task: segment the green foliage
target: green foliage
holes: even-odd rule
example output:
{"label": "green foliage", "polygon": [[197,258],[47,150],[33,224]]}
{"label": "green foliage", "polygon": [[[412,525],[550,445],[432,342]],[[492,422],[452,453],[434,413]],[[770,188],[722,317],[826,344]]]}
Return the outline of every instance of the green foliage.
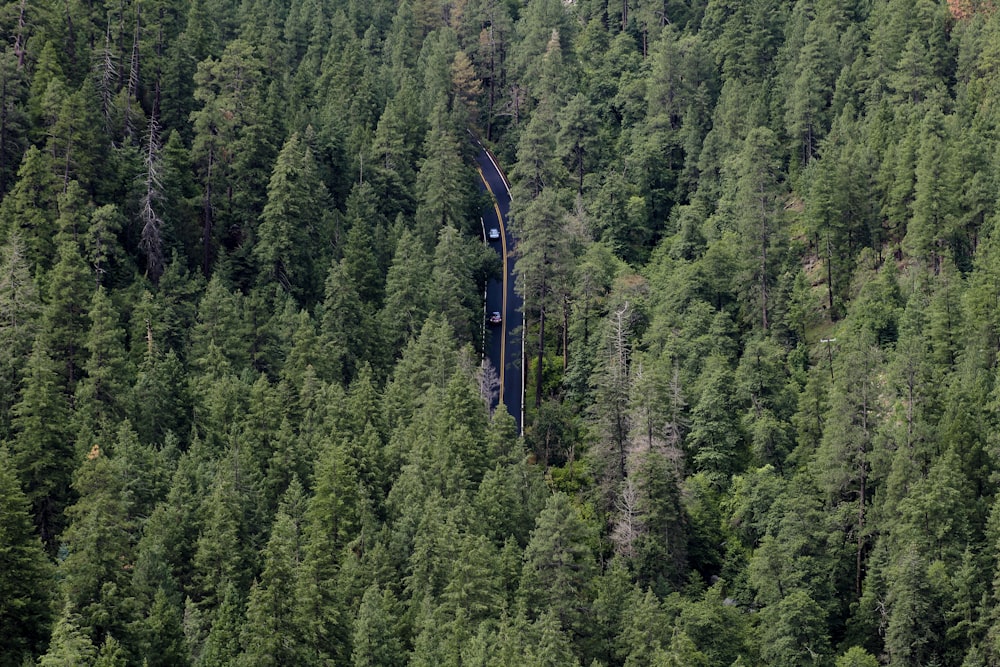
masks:
{"label": "green foliage", "polygon": [[[607,665],[994,665],[1000,657],[997,569],[998,352],[1000,348],[997,189],[999,15],[982,2],[862,2],[513,0],[86,2],[6,2],[0,20],[7,39],[0,61],[0,523],[0,663],[16,665]],[[513,196],[504,245],[523,306],[523,356],[507,351],[507,379],[524,372],[527,420],[486,406],[484,286],[501,275],[496,243],[482,241],[473,133],[509,172]]]}
{"label": "green foliage", "polygon": [[20,665],[23,659],[37,655],[45,644],[53,614],[51,587],[54,573],[44,553],[31,520],[27,498],[22,491],[6,447],[0,447],[0,524],[3,528],[0,543],[0,606],[0,626],[5,629],[0,644],[4,665]]}

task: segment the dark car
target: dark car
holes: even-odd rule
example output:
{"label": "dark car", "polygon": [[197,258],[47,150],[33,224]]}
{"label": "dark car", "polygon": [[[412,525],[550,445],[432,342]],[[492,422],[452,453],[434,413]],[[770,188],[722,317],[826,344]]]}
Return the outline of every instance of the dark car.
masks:
{"label": "dark car", "polygon": [[496,325],[500,324],[502,320],[501,313],[498,311],[493,311],[488,318],[488,323],[492,325]]}

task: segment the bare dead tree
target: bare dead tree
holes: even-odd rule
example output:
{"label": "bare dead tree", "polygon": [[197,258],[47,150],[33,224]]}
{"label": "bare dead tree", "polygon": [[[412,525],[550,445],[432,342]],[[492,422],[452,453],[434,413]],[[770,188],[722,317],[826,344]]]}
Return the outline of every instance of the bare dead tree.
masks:
{"label": "bare dead tree", "polygon": [[136,4],[136,14],[134,35],[127,82],[127,97],[124,110],[124,126],[125,140],[131,142],[137,133],[135,125],[135,120],[132,116],[132,101],[137,99],[139,83],[139,76],[140,60],[139,47],[141,32],[140,8]]}
{"label": "bare dead tree", "polygon": [[628,450],[630,441],[629,436],[631,431],[629,410],[630,388],[629,367],[629,344],[632,310],[629,303],[625,303],[609,315],[609,325],[607,343],[607,356],[599,387],[599,397],[595,407],[602,429],[600,456],[604,463],[603,483],[606,502],[611,503],[619,485],[624,481],[627,475]]}
{"label": "bare dead tree", "polygon": [[499,398],[500,383],[498,373],[488,358],[484,357],[477,373],[477,377],[480,394],[487,406],[491,406],[491,415],[493,410],[492,406]]}
{"label": "bare dead tree", "polygon": [[621,486],[620,491],[615,499],[614,506],[616,511],[611,534],[611,539],[615,546],[615,552],[629,559],[635,555],[635,541],[643,532],[640,517],[640,494],[632,479],[628,477]]}
{"label": "bare dead tree", "polygon": [[156,206],[163,198],[160,170],[161,164],[159,130],[157,119],[154,114],[149,120],[147,138],[147,148],[144,160],[146,168],[145,189],[141,201],[141,219],[143,224],[139,246],[146,256],[146,274],[155,284],[163,273],[164,261],[162,230],[163,221],[156,210]]}
{"label": "bare dead tree", "polygon": [[114,93],[117,83],[119,72],[112,46],[111,25],[110,19],[106,31],[104,48],[100,52],[94,64],[98,93],[101,99],[101,109],[105,122],[106,129],[110,130]]}
{"label": "bare dead tree", "polygon": [[18,70],[23,70],[26,52],[25,45],[27,40],[25,33],[27,32],[26,11],[26,0],[20,0],[18,10],[18,21],[13,51],[17,58],[17,66]]}

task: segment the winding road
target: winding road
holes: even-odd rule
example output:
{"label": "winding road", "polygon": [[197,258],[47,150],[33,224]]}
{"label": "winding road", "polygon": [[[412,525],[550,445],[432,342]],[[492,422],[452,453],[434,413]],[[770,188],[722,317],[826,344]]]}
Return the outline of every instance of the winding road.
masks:
{"label": "winding road", "polygon": [[[487,324],[485,353],[499,374],[499,398],[516,421],[519,433],[523,433],[523,378],[522,299],[514,289],[515,239],[507,222],[511,199],[509,184],[492,154],[480,144],[476,162],[480,177],[480,188],[490,196],[490,204],[485,207],[482,213],[483,225],[487,243],[499,253],[503,266],[502,279],[491,279],[486,286],[486,316],[499,311],[501,320],[499,324]],[[498,229],[500,233],[497,239],[489,239],[489,229]]]}

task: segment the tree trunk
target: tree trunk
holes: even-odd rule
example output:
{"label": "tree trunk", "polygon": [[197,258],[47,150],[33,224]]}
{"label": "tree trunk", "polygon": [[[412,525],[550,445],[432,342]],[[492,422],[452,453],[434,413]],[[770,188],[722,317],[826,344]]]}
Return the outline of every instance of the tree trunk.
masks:
{"label": "tree trunk", "polygon": [[540,408],[542,400],[543,368],[544,350],[544,339],[545,309],[543,304],[539,310],[539,327],[538,350],[536,374],[535,401],[535,407]]}
{"label": "tree trunk", "polygon": [[203,275],[207,278],[209,274],[211,256],[212,216],[211,206],[212,198],[212,174],[214,163],[214,150],[209,147],[207,173],[205,187],[205,192],[203,202],[203,221],[202,238],[203,252],[202,265]]}
{"label": "tree trunk", "polygon": [[568,366],[568,334],[569,312],[569,302],[568,298],[564,297],[563,302],[563,314],[562,337],[563,367],[563,372],[566,373]]}
{"label": "tree trunk", "polygon": [[830,235],[829,229],[827,232],[827,271],[828,293],[830,317],[832,321],[834,318],[834,295],[832,277],[832,253]]}

